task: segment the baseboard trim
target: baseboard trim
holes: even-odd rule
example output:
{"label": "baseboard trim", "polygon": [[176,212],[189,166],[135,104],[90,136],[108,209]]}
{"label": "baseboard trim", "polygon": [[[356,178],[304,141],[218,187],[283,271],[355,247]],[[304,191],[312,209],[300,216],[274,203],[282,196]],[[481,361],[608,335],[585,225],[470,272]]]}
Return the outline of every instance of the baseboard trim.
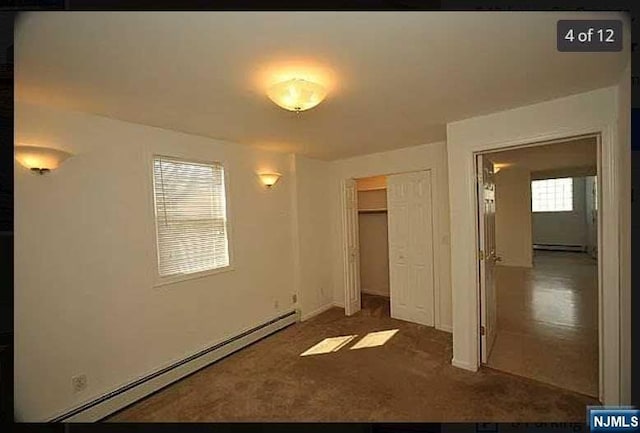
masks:
{"label": "baseboard trim", "polygon": [[93,422],[98,421],[163,388],[229,355],[276,332],[297,322],[298,316],[297,311],[291,311],[212,346],[202,350],[155,372],[143,377],[82,405],[53,418],[48,422]]}
{"label": "baseboard trim", "polygon": [[314,317],[334,307],[334,304],[331,302],[316,309],[308,313],[302,315],[301,317],[301,321],[305,321]]}
{"label": "baseboard trim", "polygon": [[477,365],[475,365],[465,362],[461,362],[453,358],[451,362],[451,364],[455,367],[463,369],[470,371],[476,372],[478,369]]}
{"label": "baseboard trim", "polygon": [[372,295],[385,297],[389,298],[390,297],[390,293],[388,289],[385,291],[378,291],[370,289],[361,288],[361,293],[366,294]]}
{"label": "baseboard trim", "polygon": [[452,326],[448,325],[438,324],[440,325],[436,325],[436,329],[439,330],[450,333],[452,333]]}

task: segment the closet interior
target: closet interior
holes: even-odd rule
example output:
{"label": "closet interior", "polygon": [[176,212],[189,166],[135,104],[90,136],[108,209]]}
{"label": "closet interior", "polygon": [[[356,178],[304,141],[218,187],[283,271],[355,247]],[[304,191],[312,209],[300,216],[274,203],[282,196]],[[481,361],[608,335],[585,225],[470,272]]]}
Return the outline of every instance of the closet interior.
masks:
{"label": "closet interior", "polygon": [[367,178],[357,179],[358,203],[359,244],[360,254],[360,280],[361,292],[365,294],[383,296],[389,298],[390,294],[389,270],[388,231],[387,206],[387,187],[386,176],[376,176]]}

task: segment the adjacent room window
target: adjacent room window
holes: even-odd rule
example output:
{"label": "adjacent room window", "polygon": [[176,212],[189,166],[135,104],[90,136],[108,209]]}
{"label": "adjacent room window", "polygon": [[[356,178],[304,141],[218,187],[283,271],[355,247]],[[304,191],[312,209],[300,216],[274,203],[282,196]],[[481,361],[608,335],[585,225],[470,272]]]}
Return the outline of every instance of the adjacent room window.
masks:
{"label": "adjacent room window", "polygon": [[218,163],[203,163],[186,161],[157,155],[153,161],[153,171],[158,263],[158,269],[160,277],[174,278],[224,268],[230,265],[228,242],[228,224],[226,212],[225,175],[223,166]]}
{"label": "adjacent room window", "polygon": [[558,178],[556,179],[535,180],[531,182],[532,198],[532,212],[561,212],[573,210],[573,178]]}

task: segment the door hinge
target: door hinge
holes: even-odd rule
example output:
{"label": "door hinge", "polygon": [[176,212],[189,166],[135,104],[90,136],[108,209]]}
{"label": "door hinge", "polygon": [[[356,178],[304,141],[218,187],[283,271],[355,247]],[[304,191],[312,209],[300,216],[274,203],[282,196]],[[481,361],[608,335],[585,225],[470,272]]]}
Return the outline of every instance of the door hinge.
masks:
{"label": "door hinge", "polygon": [[485,328],[486,327],[482,326],[480,328],[480,335],[483,336],[485,335]]}
{"label": "door hinge", "polygon": [[479,250],[478,254],[479,260],[484,260],[484,252],[481,250]]}

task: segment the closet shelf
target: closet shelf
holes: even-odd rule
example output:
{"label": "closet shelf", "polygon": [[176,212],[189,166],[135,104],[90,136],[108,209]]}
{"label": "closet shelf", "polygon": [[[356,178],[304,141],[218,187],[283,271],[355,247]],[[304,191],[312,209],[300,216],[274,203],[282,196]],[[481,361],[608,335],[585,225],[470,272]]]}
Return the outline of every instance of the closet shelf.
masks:
{"label": "closet shelf", "polygon": [[359,209],[358,212],[361,213],[372,213],[387,212],[387,209],[385,208],[380,208],[376,209]]}
{"label": "closet shelf", "polygon": [[388,188],[385,186],[382,186],[378,187],[366,187],[360,188],[357,190],[358,192],[377,191],[381,190],[385,190]]}

